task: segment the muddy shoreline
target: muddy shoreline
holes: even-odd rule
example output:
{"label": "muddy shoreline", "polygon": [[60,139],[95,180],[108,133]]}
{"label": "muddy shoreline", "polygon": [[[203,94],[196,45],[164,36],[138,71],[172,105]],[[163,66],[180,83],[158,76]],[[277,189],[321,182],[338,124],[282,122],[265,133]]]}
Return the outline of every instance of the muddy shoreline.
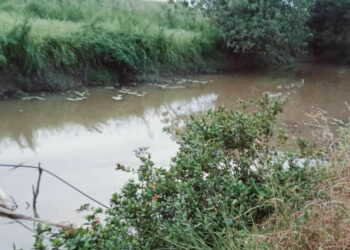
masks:
{"label": "muddy shoreline", "polygon": [[73,90],[81,90],[90,87],[103,87],[107,86],[120,87],[130,87],[152,82],[168,82],[175,78],[187,78],[194,75],[203,74],[228,74],[233,72],[226,66],[221,65],[218,67],[210,67],[203,69],[199,69],[195,71],[181,72],[174,72],[142,74],[131,74],[127,72],[122,72],[105,68],[84,70],[80,72],[49,71],[45,72],[33,73],[25,75],[8,70],[0,70],[0,100],[7,99],[13,99],[42,94],[50,94]]}

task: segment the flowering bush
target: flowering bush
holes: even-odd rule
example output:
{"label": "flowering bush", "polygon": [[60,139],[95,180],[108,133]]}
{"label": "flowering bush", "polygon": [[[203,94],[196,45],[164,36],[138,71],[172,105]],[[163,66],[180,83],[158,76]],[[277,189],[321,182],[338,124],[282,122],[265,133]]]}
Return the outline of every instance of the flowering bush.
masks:
{"label": "flowering bush", "polygon": [[[312,184],[309,168],[296,166],[297,154],[283,154],[270,147],[268,143],[273,133],[273,125],[277,115],[282,109],[282,101],[266,98],[242,104],[240,110],[232,111],[221,108],[191,117],[182,130],[178,132],[179,150],[168,168],[156,168],[145,148],[136,153],[142,164],[136,171],[139,180],[130,180],[120,192],[113,195],[110,209],[104,211],[100,209],[94,210],[87,218],[86,227],[82,228],[58,231],[48,228],[38,231],[37,248],[44,247],[39,236],[48,235],[53,248],[84,249],[144,249],[167,248],[194,248],[194,245],[201,248],[217,248],[222,237],[230,237],[233,242],[239,234],[244,234],[255,223],[259,223],[271,214],[275,209],[274,202],[277,198],[283,202],[295,205],[307,198],[306,188]],[[129,170],[120,165],[119,169]],[[288,168],[283,167],[288,163]]]}

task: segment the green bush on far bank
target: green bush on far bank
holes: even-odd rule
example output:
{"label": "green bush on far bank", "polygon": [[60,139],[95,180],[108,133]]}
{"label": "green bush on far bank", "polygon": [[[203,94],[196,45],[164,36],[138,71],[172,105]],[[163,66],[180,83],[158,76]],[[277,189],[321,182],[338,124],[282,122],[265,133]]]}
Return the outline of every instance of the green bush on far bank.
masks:
{"label": "green bush on far bank", "polygon": [[200,9],[215,23],[222,29],[224,41],[228,51],[233,57],[235,66],[247,67],[251,66],[256,67],[283,64],[313,56],[318,59],[330,62],[350,62],[350,35],[349,31],[350,19],[350,0],[264,0],[260,1],[250,0],[177,0],[187,6],[190,1],[193,6]]}
{"label": "green bush on far bank", "polygon": [[227,0],[223,1],[219,0],[194,0],[194,5],[201,9],[216,23],[222,28],[223,32],[224,41],[229,52],[233,56],[233,60],[242,67],[251,67],[275,65],[289,63],[296,59],[304,56],[307,50],[309,38],[311,38],[311,33],[307,23],[310,13],[310,7],[313,1],[297,0],[286,1],[278,0],[264,0],[260,1],[250,0]]}
{"label": "green bush on far bank", "polygon": [[338,62],[345,62],[350,63],[350,0],[317,0],[311,11],[311,18],[309,22],[313,35],[314,36],[311,42],[311,47],[314,51],[314,54],[325,61]]}

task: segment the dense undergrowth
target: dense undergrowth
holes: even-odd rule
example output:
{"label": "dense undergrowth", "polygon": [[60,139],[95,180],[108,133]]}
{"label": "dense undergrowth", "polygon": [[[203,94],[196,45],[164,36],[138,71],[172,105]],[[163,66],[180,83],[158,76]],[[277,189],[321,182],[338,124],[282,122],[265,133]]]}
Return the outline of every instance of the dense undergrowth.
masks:
{"label": "dense undergrowth", "polygon": [[350,231],[350,134],[350,126],[347,125],[339,129],[337,137],[331,133],[328,127],[323,125],[321,129],[323,136],[319,137],[326,147],[324,148],[329,162],[328,166],[322,168],[323,174],[318,184],[312,188],[308,190],[309,194],[313,198],[309,200],[300,208],[291,207],[282,203],[278,205],[274,213],[268,220],[252,229],[248,237],[244,238],[248,249],[350,249],[350,240],[348,236]]}
{"label": "dense undergrowth", "polygon": [[[282,107],[281,100],[269,100],[267,97],[259,100],[241,104],[241,109],[234,111],[219,108],[190,118],[183,129],[178,131],[179,150],[169,166],[162,168],[153,163],[150,156],[144,148],[136,152],[142,164],[139,168],[133,169],[118,165],[119,170],[135,172],[138,178],[128,182],[120,192],[113,195],[110,209],[104,211],[83,206],[83,210],[89,210],[85,226],[77,228],[64,229],[58,231],[51,228],[38,228],[35,246],[38,249],[45,249],[46,236],[49,240],[50,248],[85,249],[241,249],[247,246],[252,230],[280,213],[282,207],[295,211],[302,209],[308,201],[315,197],[313,190],[323,177],[325,172],[318,166],[311,167],[310,163],[314,156],[309,156],[299,153],[282,153],[270,145],[269,141],[273,134],[274,122]],[[261,243],[252,241],[250,245]]]}
{"label": "dense undergrowth", "polygon": [[[116,0],[66,0],[58,1],[36,0],[25,1],[11,0],[0,0],[0,68],[5,72],[14,72],[18,85],[28,85],[29,76],[35,74],[37,82],[43,77],[47,82],[50,78],[49,73],[65,72],[65,74],[77,74],[84,78],[98,83],[106,81],[123,80],[129,76],[142,73],[177,72],[187,72],[197,70],[204,66],[205,62],[209,62],[219,45],[220,39],[219,31],[196,10],[167,4],[133,0],[128,1]],[[117,74],[117,79],[112,79],[111,72]]]}

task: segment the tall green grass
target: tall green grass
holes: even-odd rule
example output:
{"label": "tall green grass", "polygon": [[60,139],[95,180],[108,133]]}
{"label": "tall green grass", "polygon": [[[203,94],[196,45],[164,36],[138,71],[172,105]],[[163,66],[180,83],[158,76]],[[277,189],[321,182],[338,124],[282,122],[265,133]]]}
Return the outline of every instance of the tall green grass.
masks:
{"label": "tall green grass", "polygon": [[156,73],[154,72],[193,70],[206,58],[210,58],[217,48],[220,35],[216,28],[196,10],[168,4],[133,0],[29,0],[25,1],[17,0],[0,0],[0,68],[14,68],[25,74],[50,70],[61,70],[77,72],[87,68],[102,67],[107,67],[117,70],[122,74],[139,73]]}

